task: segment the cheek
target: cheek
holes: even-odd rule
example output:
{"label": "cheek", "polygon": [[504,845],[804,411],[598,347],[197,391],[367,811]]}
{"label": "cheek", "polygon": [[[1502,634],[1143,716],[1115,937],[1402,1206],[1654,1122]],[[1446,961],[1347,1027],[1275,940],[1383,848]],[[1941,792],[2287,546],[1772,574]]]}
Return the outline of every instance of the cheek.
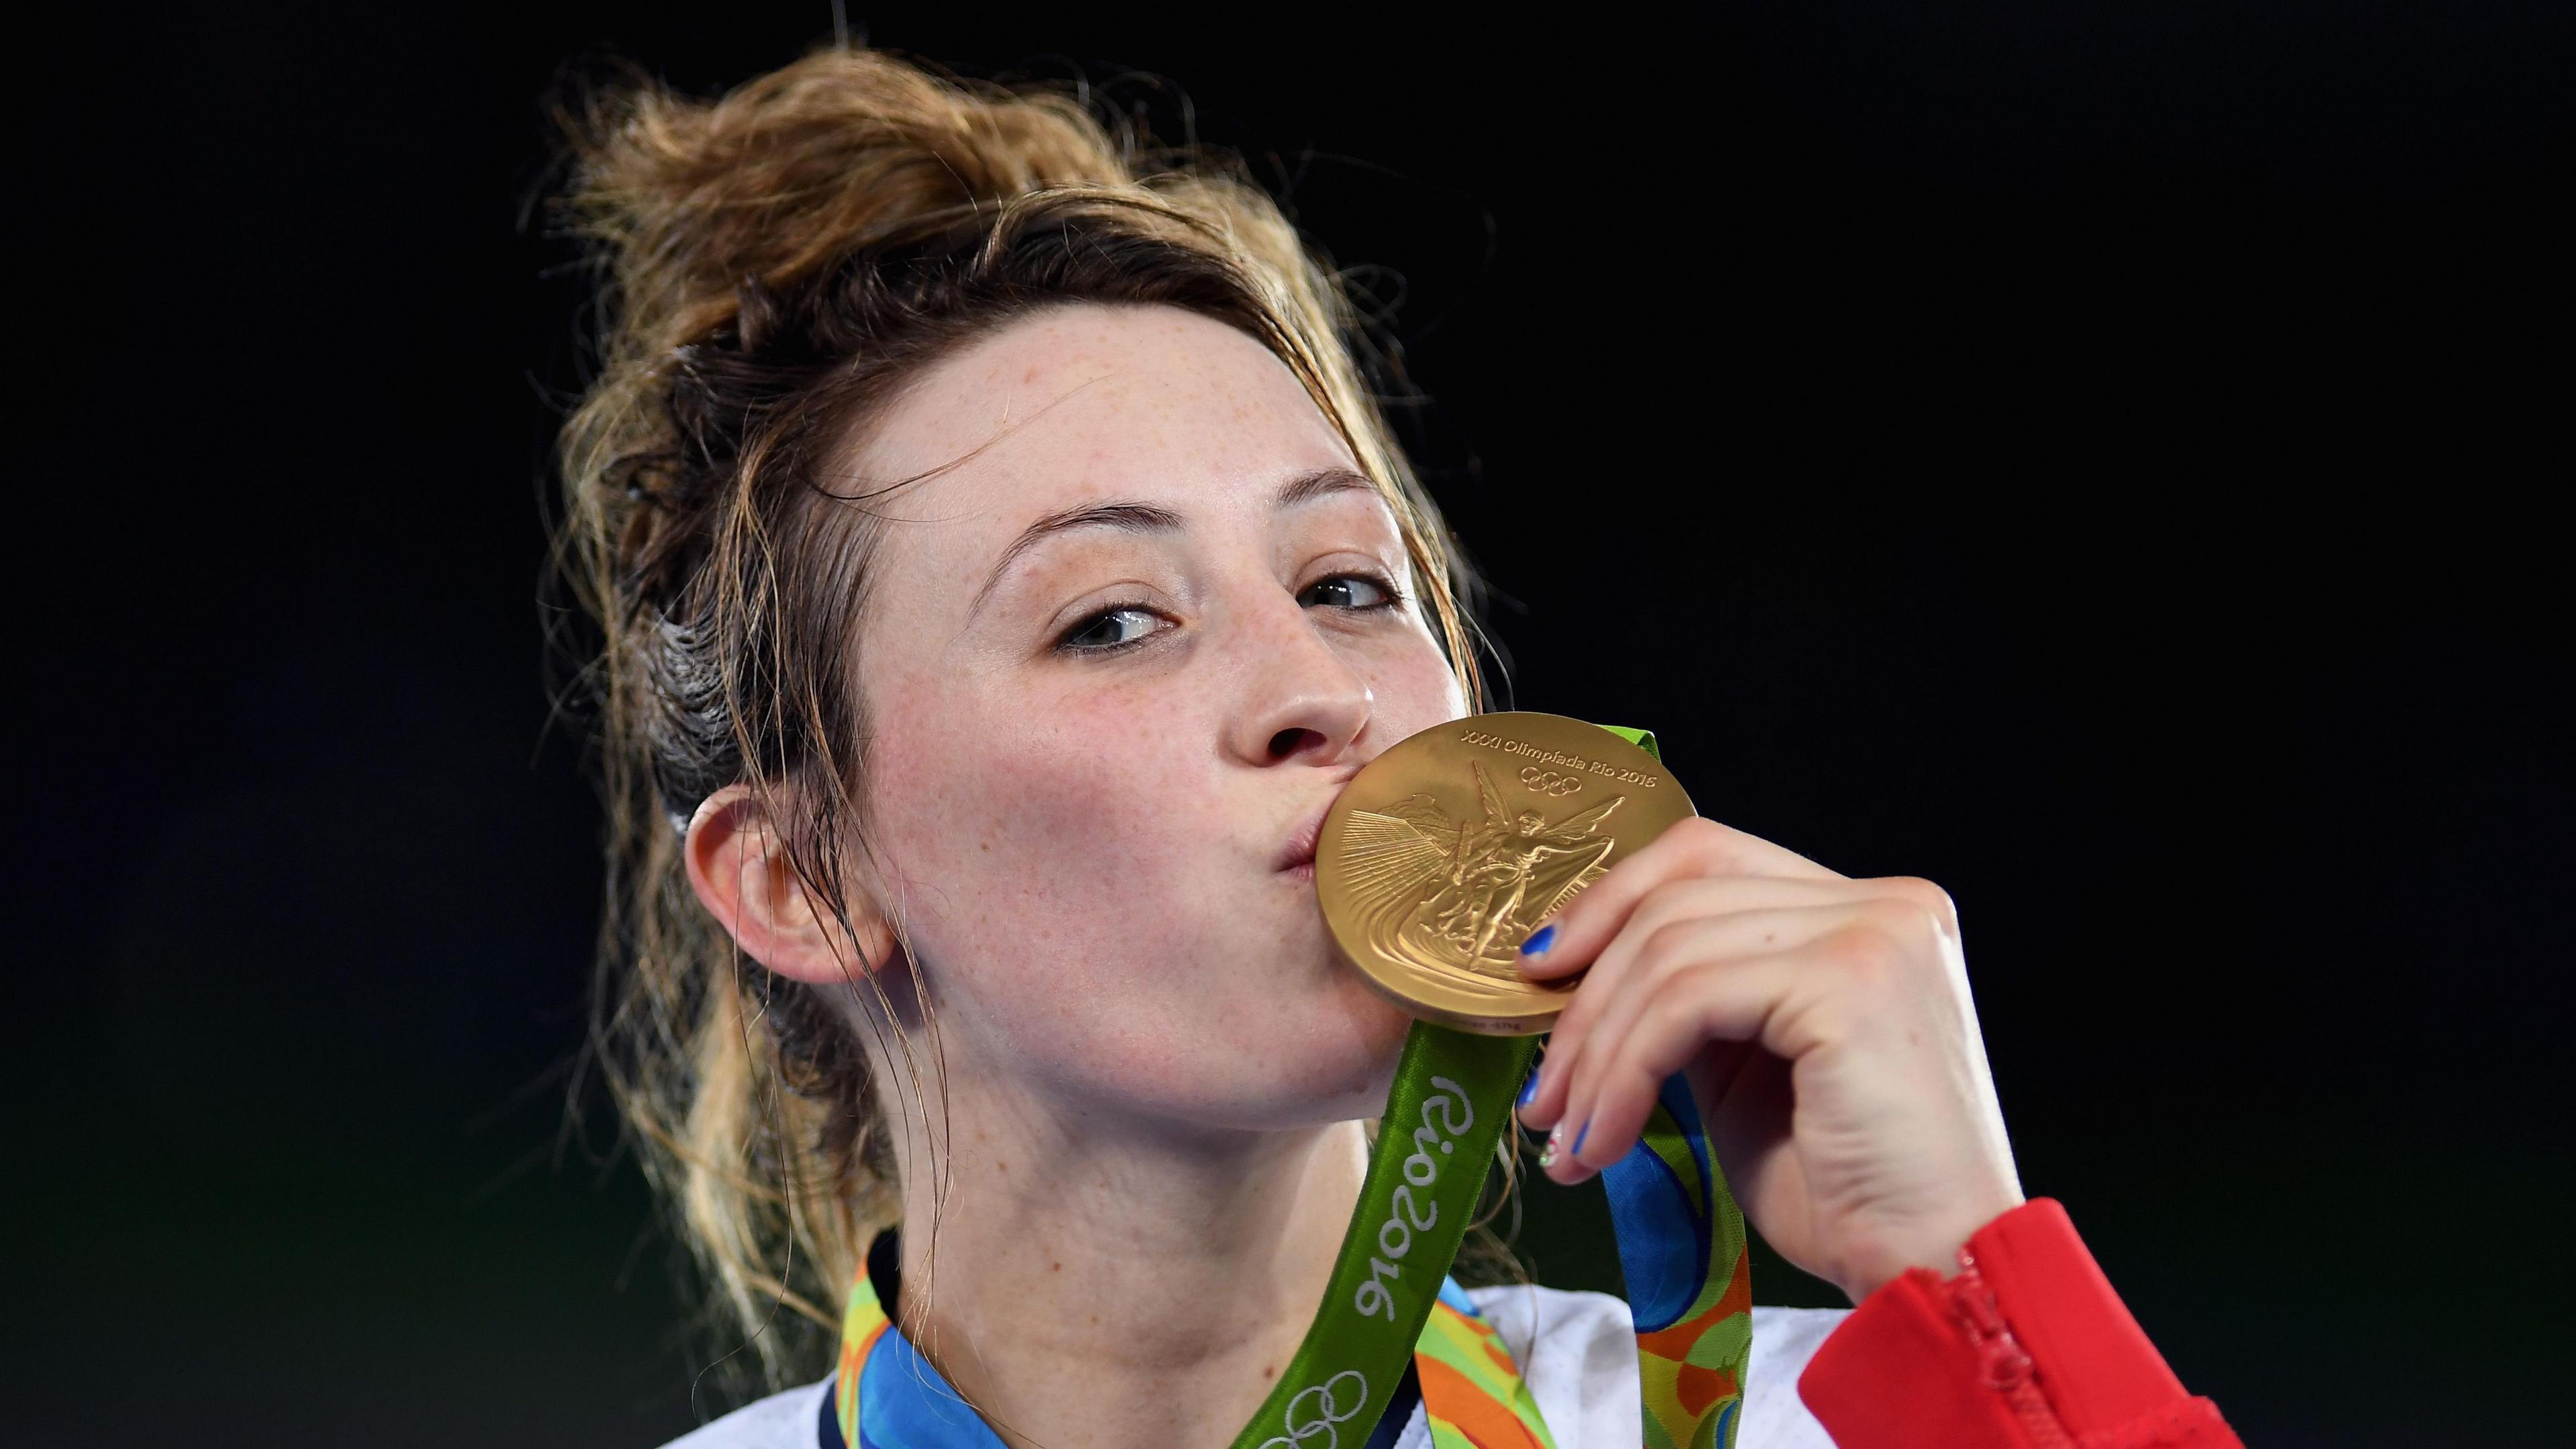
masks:
{"label": "cheek", "polygon": [[[1323,1102],[1350,1116],[1371,1110],[1408,1022],[1334,957],[1311,894],[1284,887],[1271,871],[1272,842],[1244,814],[1243,780],[1220,756],[1219,702],[1168,689],[1089,690],[1042,698],[992,699],[972,680],[923,675],[881,696],[868,756],[874,853],[899,899],[915,947],[943,981],[942,1024],[971,1053],[1069,1088],[1161,1103],[1175,1112],[1241,1123],[1306,1120]],[[1425,642],[1354,660],[1370,680],[1383,744],[1463,713],[1463,695],[1436,653]]]}
{"label": "cheek", "polygon": [[1374,699],[1370,732],[1378,749],[1391,745],[1412,734],[1467,714],[1468,706],[1463,685],[1439,653],[1436,645],[1426,636],[1404,640],[1364,663]]}
{"label": "cheek", "polygon": [[1155,955],[1156,937],[1183,924],[1172,908],[1190,897],[1191,871],[1210,868],[1208,845],[1224,838],[1223,802],[1189,766],[1206,756],[1206,730],[1111,691],[1076,703],[1039,709],[949,708],[933,696],[882,719],[871,757],[873,812],[917,942],[933,959],[979,975],[1111,970],[1126,958]]}

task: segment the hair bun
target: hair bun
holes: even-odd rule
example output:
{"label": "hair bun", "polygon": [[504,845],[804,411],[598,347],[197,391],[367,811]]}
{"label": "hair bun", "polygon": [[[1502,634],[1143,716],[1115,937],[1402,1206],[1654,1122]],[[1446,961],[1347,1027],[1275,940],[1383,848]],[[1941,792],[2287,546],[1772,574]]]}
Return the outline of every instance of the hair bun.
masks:
{"label": "hair bun", "polygon": [[605,255],[632,339],[662,349],[697,339],[740,315],[747,340],[762,324],[743,309],[745,291],[787,292],[857,251],[921,238],[1030,192],[1069,186],[1115,186],[1135,180],[1125,151],[1073,99],[1044,92],[1022,94],[936,77],[908,63],[862,49],[824,49],[749,82],[713,103],[687,99],[640,75],[592,90],[561,117],[576,167],[564,197],[571,221]]}

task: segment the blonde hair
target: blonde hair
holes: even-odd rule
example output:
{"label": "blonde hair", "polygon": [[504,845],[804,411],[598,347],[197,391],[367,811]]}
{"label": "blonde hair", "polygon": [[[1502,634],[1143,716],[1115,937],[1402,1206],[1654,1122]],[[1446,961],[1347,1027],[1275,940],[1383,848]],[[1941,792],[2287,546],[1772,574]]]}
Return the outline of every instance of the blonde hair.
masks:
{"label": "blonde hair", "polygon": [[802,1376],[813,1334],[786,1332],[781,1306],[826,1331],[872,1237],[900,1216],[882,1087],[833,1004],[748,962],[685,883],[679,826],[713,790],[742,782],[769,816],[803,887],[847,922],[844,850],[867,847],[861,827],[862,711],[848,673],[874,531],[865,497],[833,493],[825,462],[895,385],[944,351],[1039,307],[1078,302],[1179,306],[1233,325],[1281,357],[1337,427],[1398,518],[1435,631],[1473,700],[1481,697],[1459,553],[1391,436],[1366,370],[1383,362],[1335,274],[1236,164],[1203,152],[1151,148],[1127,126],[1112,131],[1066,94],[965,83],[867,49],[830,48],[703,103],[631,74],[558,109],[570,166],[555,212],[594,262],[602,324],[598,372],[560,434],[559,572],[601,634],[579,677],[596,715],[608,869],[592,1052],[644,1164],[710,1279],[712,1306],[755,1344],[768,1383]]}

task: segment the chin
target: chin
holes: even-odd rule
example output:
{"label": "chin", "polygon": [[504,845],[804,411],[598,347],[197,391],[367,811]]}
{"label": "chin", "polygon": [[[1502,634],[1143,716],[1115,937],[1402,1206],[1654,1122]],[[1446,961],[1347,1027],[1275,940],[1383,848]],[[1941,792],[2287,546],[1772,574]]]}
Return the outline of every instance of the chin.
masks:
{"label": "chin", "polygon": [[1354,980],[1333,1007],[1336,1018],[1331,1069],[1319,1074],[1318,1093],[1332,1096],[1337,1116],[1374,1116],[1383,1104],[1413,1020],[1372,988]]}
{"label": "chin", "polygon": [[1259,1130],[1283,1130],[1376,1116],[1382,1109],[1411,1020],[1362,983],[1336,984],[1333,989],[1277,1004],[1254,1040],[1209,1040],[1210,1053],[1196,1058],[1191,1076],[1209,1092],[1197,1105],[1211,1120]]}

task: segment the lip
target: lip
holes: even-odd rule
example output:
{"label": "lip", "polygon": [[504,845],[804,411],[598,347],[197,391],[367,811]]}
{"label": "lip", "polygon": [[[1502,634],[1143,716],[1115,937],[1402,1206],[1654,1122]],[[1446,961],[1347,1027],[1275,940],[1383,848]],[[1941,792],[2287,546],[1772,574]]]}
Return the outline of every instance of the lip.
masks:
{"label": "lip", "polygon": [[1289,836],[1274,867],[1281,872],[1298,872],[1311,877],[1317,844],[1331,803],[1327,800],[1302,819]]}
{"label": "lip", "polygon": [[1311,883],[1315,874],[1314,862],[1323,825],[1332,805],[1365,765],[1366,760],[1352,760],[1344,764],[1321,772],[1325,789],[1310,811],[1297,818],[1274,861],[1275,872],[1303,883]]}

